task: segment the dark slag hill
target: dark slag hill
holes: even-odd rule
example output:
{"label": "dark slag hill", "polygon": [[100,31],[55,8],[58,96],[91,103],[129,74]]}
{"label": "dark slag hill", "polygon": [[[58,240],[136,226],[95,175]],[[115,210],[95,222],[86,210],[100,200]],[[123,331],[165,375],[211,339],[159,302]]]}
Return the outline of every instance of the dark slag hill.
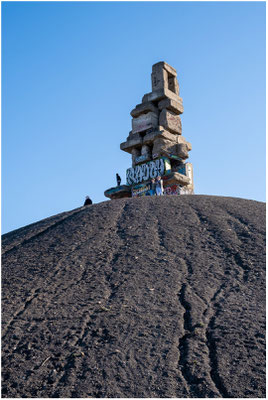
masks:
{"label": "dark slag hill", "polygon": [[265,204],[251,200],[195,195],[191,196],[150,197],[109,201],[63,213],[2,236],[2,273],[2,397],[265,397]]}

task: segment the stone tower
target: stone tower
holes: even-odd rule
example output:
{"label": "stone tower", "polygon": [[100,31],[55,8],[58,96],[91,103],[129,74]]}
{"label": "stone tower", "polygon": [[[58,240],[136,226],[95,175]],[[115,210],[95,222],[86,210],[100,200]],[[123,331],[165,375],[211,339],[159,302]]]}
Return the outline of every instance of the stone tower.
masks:
{"label": "stone tower", "polygon": [[142,99],[142,103],[137,105],[131,112],[132,120],[132,129],[125,142],[121,143],[120,149],[131,154],[132,158],[132,167],[126,170],[126,177],[127,185],[123,185],[112,188],[105,191],[105,196],[111,198],[129,197],[147,195],[149,194],[149,184],[152,178],[161,177],[163,181],[164,194],[169,195],[193,194],[193,173],[192,164],[187,162],[188,154],[192,147],[190,143],[186,141],[182,134],[181,115],[184,111],[181,97],[179,97],[179,88],[176,70],[165,62],[160,62],[152,66],[152,92],[144,95]]}

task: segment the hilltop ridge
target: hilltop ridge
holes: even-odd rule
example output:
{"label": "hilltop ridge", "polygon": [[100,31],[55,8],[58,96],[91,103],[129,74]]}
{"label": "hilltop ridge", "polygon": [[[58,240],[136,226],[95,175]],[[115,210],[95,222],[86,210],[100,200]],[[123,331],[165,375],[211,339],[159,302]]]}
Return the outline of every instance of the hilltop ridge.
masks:
{"label": "hilltop ridge", "polygon": [[190,195],[178,196],[127,198],[78,208],[52,217],[4,235],[2,239],[2,397],[265,397],[265,203],[228,197]]}

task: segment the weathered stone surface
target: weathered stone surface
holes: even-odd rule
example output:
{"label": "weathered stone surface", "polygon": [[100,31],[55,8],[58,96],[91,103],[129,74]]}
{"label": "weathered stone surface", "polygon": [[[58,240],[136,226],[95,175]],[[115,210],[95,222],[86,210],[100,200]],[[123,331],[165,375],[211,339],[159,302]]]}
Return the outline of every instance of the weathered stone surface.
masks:
{"label": "weathered stone surface", "polygon": [[142,103],[137,105],[130,113],[133,118],[139,117],[142,114],[150,112],[150,111],[156,114],[157,116],[159,113],[159,111],[157,107],[151,102],[145,102],[147,103]]}
{"label": "weathered stone surface", "polygon": [[151,156],[148,154],[143,154],[145,155],[141,155],[135,158],[135,163],[131,165],[133,166],[133,167],[138,164],[143,163],[147,161],[151,160]]}
{"label": "weathered stone surface", "polygon": [[132,158],[132,166],[135,166],[136,162],[136,158],[140,156],[141,154],[141,150],[136,148],[134,148],[131,150]]}
{"label": "weathered stone surface", "polygon": [[187,145],[185,144],[177,144],[176,153],[177,155],[183,159],[185,159],[189,157]]}
{"label": "weathered stone surface", "polygon": [[142,103],[146,102],[155,101],[159,101],[165,98],[169,98],[174,100],[178,102],[179,100],[179,96],[170,90],[169,90],[165,88],[163,89],[159,89],[155,91],[153,91],[144,95],[142,99]]}
{"label": "weathered stone surface", "polygon": [[175,69],[166,63],[164,62],[160,62],[153,65],[151,77],[152,77],[152,91],[155,91],[159,89],[163,88],[167,89],[176,94],[179,95],[179,87],[177,79],[177,74]]}
{"label": "weathered stone surface", "polygon": [[182,129],[181,120],[180,116],[166,109],[163,109],[160,114],[159,119],[159,125],[163,126],[166,129],[175,134],[180,134],[182,133]]}
{"label": "weathered stone surface", "polygon": [[129,153],[131,153],[133,148],[137,147],[142,145],[142,137],[141,137],[138,135],[133,135],[133,139],[130,135],[127,140],[127,141],[120,144],[120,149]]}
{"label": "weathered stone surface", "polygon": [[189,185],[190,181],[189,177],[186,176],[177,172],[172,172],[164,178],[164,183],[169,184],[179,184],[184,186]]}
{"label": "weathered stone surface", "polygon": [[182,98],[178,97],[179,101],[177,101],[167,98],[159,102],[158,105],[159,110],[167,109],[179,115],[183,113],[184,111],[182,100]]}
{"label": "weathered stone surface", "polygon": [[188,152],[189,151],[193,150],[192,149],[192,146],[190,142],[186,141],[186,140],[183,136],[179,135],[178,134],[177,139],[178,144],[186,144]]}
{"label": "weathered stone surface", "polygon": [[158,128],[157,130],[147,133],[146,134],[143,138],[143,144],[150,144],[148,145],[152,144],[157,137],[163,134],[163,131],[160,131]]}
{"label": "weathered stone surface", "polygon": [[181,135],[182,131],[182,125],[180,116],[184,111],[182,99],[179,95],[179,88],[176,70],[164,62],[160,62],[153,65],[152,70],[152,92],[144,95],[142,99],[142,103],[137,105],[130,113],[133,118],[132,123],[132,130],[126,140],[126,141],[120,144],[120,149],[131,154],[132,158],[132,168],[128,169],[127,176],[129,180],[128,184],[132,186],[137,183],[141,183],[139,180],[141,175],[146,177],[150,167],[161,158],[165,158],[170,160],[173,176],[172,174],[173,184],[178,188],[178,192],[173,188],[169,190],[169,194],[182,194],[179,190],[186,187],[193,188],[192,181],[192,170],[189,170],[188,176],[179,173],[177,167],[184,164],[189,155],[188,153],[192,148],[191,144],[184,139]]}
{"label": "weathered stone surface", "polygon": [[179,144],[182,143],[187,145],[187,150],[191,152],[192,148],[191,143],[186,141],[186,139],[181,135],[175,135],[172,133],[164,129],[164,127],[160,126],[159,125],[159,129],[146,134],[143,139],[142,142],[144,144],[149,144],[149,145],[153,144],[155,140],[159,137],[166,139],[172,142],[175,142]]}
{"label": "weathered stone surface", "polygon": [[169,140],[162,137],[158,137],[158,138],[154,140],[152,151],[153,156],[154,155],[157,154],[161,155],[163,151],[167,152],[171,152],[171,147],[176,147],[176,141],[174,140],[173,142]]}
{"label": "weathered stone surface", "polygon": [[189,185],[191,185],[192,189],[194,188],[193,183],[193,168],[192,163],[187,163],[185,164],[186,170],[186,175],[189,179]]}
{"label": "weathered stone surface", "polygon": [[133,133],[143,132],[149,129],[156,128],[158,125],[158,115],[152,112],[148,112],[148,113],[140,115],[139,117],[135,118],[132,119],[132,133],[135,134]]}
{"label": "weathered stone surface", "polygon": [[168,89],[168,73],[163,67],[160,63],[156,64],[155,64],[152,69],[151,79],[152,83],[152,91],[155,91],[159,89],[166,88]]}
{"label": "weathered stone surface", "polygon": [[188,158],[188,149],[186,144],[184,143],[178,144],[175,137],[173,141],[172,141],[160,136],[156,139],[155,139],[152,151],[153,158],[166,155],[166,156],[171,157],[172,155],[180,157],[182,159],[184,159]]}

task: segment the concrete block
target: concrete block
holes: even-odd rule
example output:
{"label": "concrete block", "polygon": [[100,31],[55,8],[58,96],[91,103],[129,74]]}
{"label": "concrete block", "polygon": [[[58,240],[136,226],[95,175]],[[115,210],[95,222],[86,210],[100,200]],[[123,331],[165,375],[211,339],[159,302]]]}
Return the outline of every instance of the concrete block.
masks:
{"label": "concrete block", "polygon": [[129,137],[127,141],[120,144],[120,149],[129,153],[131,153],[133,148],[134,148],[138,147],[142,145],[142,137],[139,136],[141,135],[133,135],[133,138]]}
{"label": "concrete block", "polygon": [[163,88],[167,89],[176,94],[179,95],[179,87],[177,79],[177,74],[175,69],[168,64],[164,62],[161,62],[154,64],[152,68],[152,91],[159,90],[157,89]]}
{"label": "concrete block", "polygon": [[142,103],[137,105],[130,113],[133,118],[135,118],[143,114],[150,112],[150,111],[156,114],[157,115],[159,114],[159,110],[158,109],[152,102],[145,102],[147,103]]}
{"label": "concrete block", "polygon": [[190,151],[192,150],[192,146],[190,142],[186,141],[186,140],[183,136],[179,135],[178,137],[177,135],[177,140],[178,144],[186,144],[187,150]]}
{"label": "concrete block", "polygon": [[189,185],[189,183],[190,181],[188,177],[184,175],[177,172],[173,172],[171,173],[165,177],[162,178],[164,183],[164,187],[167,185],[175,184],[179,184],[183,186]]}
{"label": "concrete block", "polygon": [[109,189],[107,189],[104,193],[105,196],[113,200],[114,199],[124,198],[131,197],[131,189],[129,186],[125,185],[121,185],[119,186],[113,187]]}
{"label": "concrete block", "polygon": [[177,155],[183,159],[187,159],[189,157],[187,145],[182,143],[183,144],[177,144],[177,150],[176,148],[177,154]]}
{"label": "concrete block", "polygon": [[168,89],[164,88],[163,88],[151,92],[144,95],[142,99],[142,103],[149,102],[154,102],[159,101],[166,98],[169,98],[178,102],[179,102],[179,96],[175,93]]}
{"label": "concrete block", "polygon": [[134,167],[136,164],[136,158],[138,158],[141,154],[141,150],[136,148],[132,148],[131,152],[132,156],[132,166]]}
{"label": "concrete block", "polygon": [[186,175],[189,179],[189,185],[191,185],[192,189],[194,188],[193,183],[193,168],[192,163],[186,163],[185,166],[186,171]]}
{"label": "concrete block", "polygon": [[161,110],[165,108],[179,115],[183,113],[184,111],[182,100],[182,98],[178,97],[179,101],[177,101],[167,98],[159,102],[158,105],[159,110]]}
{"label": "concrete block", "polygon": [[180,116],[166,109],[163,109],[160,114],[159,119],[159,125],[163,126],[165,129],[175,134],[180,134],[182,133],[182,129],[181,120]]}
{"label": "concrete block", "polygon": [[132,131],[133,135],[135,133],[143,132],[149,129],[156,128],[158,125],[158,115],[152,112],[148,112],[147,114],[143,114],[136,118],[133,118],[132,121]]}
{"label": "concrete block", "polygon": [[188,152],[187,145],[183,143],[182,144],[178,144],[176,140],[176,135],[171,135],[175,138],[172,140],[170,140],[160,136],[155,139],[153,143],[152,154],[153,158],[155,158],[159,156],[166,156],[170,157],[173,156],[177,156],[181,159],[184,160],[188,158],[189,157]]}
{"label": "concrete block", "polygon": [[157,67],[159,68],[153,68],[153,71],[151,75],[152,87],[152,91],[155,91],[159,89],[164,88],[168,89],[168,72],[161,66]]}
{"label": "concrete block", "polygon": [[157,130],[156,130],[148,133],[147,132],[143,139],[143,144],[150,145],[151,145],[158,136],[162,133]]}

